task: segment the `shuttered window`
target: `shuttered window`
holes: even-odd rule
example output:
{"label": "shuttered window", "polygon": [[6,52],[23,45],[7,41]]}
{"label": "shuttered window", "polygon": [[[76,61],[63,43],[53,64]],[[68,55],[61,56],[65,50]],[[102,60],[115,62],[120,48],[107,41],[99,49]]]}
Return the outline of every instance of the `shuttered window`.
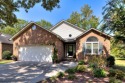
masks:
{"label": "shuttered window", "polygon": [[93,55],[95,54],[98,55],[102,53],[103,47],[102,43],[100,43],[96,37],[89,37],[83,45],[83,52],[84,54]]}

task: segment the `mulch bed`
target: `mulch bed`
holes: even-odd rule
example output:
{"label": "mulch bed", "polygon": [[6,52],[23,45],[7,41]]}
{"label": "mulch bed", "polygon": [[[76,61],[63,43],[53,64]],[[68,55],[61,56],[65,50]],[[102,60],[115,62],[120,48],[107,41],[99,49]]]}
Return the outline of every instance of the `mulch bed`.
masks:
{"label": "mulch bed", "polygon": [[57,81],[57,83],[83,83],[92,82],[95,83],[93,82],[98,83],[96,82],[103,83],[108,83],[109,82],[109,78],[108,77],[104,78],[97,78],[93,76],[88,72],[85,72],[81,73],[76,73],[75,75],[77,78],[73,80],[69,80],[65,77],[63,78],[59,78]]}
{"label": "mulch bed", "polygon": [[[45,80],[47,81],[44,80],[40,82],[37,83],[109,83],[109,77],[103,77],[97,78],[93,76],[91,71],[89,71],[87,72],[77,73],[73,74],[77,77],[73,80],[70,80],[66,77],[69,75],[66,75],[62,78],[57,78],[56,81],[53,82],[47,79]],[[108,71],[109,69],[110,68],[106,68],[104,69]],[[121,82],[124,83],[125,83],[125,79]]]}

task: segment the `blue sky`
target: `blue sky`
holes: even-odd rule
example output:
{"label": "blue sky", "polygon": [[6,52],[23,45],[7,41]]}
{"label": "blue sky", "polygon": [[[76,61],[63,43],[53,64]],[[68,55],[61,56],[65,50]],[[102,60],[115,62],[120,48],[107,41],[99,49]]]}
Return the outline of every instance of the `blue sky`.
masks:
{"label": "blue sky", "polygon": [[56,8],[50,12],[51,11],[47,11],[40,6],[40,4],[36,4],[33,8],[30,9],[28,13],[26,13],[24,9],[20,9],[20,11],[19,12],[15,12],[15,13],[17,17],[18,18],[26,20],[30,22],[31,21],[35,21],[33,22],[40,21],[42,19],[44,19],[50,22],[54,25],[59,22],[59,21],[68,19],[73,11],[77,11],[80,12],[81,6],[82,8],[85,4],[89,4],[87,5],[91,6],[91,8],[93,11],[94,15],[95,15],[100,18],[101,21],[102,17],[102,7],[105,6],[106,2],[106,0],[60,0],[60,4],[59,2],[60,8]]}

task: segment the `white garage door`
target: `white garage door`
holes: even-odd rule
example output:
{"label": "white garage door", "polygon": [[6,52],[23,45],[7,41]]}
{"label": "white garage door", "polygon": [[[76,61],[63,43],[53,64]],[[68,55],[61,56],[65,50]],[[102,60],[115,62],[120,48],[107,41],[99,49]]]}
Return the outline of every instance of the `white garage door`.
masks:
{"label": "white garage door", "polygon": [[19,60],[24,61],[32,61],[45,62],[52,62],[52,56],[53,46],[22,46],[24,47],[20,47],[19,52]]}

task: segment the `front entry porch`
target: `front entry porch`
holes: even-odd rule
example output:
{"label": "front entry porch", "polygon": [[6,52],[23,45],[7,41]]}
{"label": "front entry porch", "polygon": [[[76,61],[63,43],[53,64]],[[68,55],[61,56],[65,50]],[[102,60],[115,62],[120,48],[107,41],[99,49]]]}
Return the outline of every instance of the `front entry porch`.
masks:
{"label": "front entry porch", "polygon": [[65,58],[76,58],[76,44],[74,43],[66,43],[64,44],[65,48]]}

